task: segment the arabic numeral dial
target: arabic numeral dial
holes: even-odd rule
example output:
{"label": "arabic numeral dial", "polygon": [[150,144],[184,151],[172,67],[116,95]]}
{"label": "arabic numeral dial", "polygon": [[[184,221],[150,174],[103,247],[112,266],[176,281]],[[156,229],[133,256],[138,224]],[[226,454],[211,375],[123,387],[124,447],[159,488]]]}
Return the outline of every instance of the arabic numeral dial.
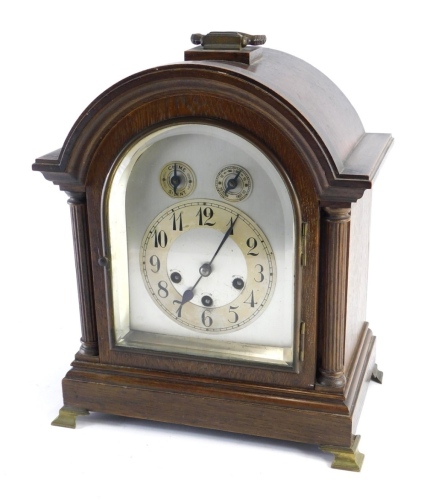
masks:
{"label": "arabic numeral dial", "polygon": [[254,220],[242,211],[225,202],[203,199],[176,202],[155,217],[142,238],[140,253],[140,264],[142,280],[153,301],[168,318],[183,327],[195,331],[213,334],[224,334],[241,329],[258,319],[268,306],[274,292],[276,277],[276,265],[273,252],[267,237]]}

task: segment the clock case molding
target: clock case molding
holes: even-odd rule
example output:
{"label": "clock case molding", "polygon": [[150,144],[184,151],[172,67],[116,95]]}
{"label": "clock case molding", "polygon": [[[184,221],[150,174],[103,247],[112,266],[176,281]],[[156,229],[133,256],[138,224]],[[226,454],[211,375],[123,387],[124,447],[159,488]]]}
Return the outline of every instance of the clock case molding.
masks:
{"label": "clock case molding", "polygon": [[[126,78],[105,91],[82,113],[60,149],[37,159],[33,167],[68,194],[72,221],[82,330],[81,347],[63,381],[64,405],[56,424],[74,427],[76,416],[94,411],[327,446],[327,451],[352,450],[356,426],[371,375],[375,372],[375,339],[366,322],[366,301],[370,204],[372,183],[392,142],[390,134],[366,133],[356,112],[342,92],[323,74],[302,60],[275,50],[251,47],[237,51],[220,51],[197,48],[185,52],[185,62],[151,69]],[[257,146],[274,164],[285,182],[292,187],[301,228],[301,262],[297,290],[300,327],[295,342],[300,357],[292,372],[282,368],[164,353],[121,349],[115,346],[112,337],[112,312],[108,253],[103,226],[103,189],[110,172],[118,158],[131,144],[156,130],[177,123],[197,123],[218,125],[241,135]]]}

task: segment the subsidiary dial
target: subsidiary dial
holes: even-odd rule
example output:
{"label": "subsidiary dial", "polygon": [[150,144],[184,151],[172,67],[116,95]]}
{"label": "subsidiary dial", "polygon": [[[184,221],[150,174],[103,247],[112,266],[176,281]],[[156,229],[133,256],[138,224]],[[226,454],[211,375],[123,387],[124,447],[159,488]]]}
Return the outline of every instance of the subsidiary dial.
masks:
{"label": "subsidiary dial", "polygon": [[215,184],[218,194],[227,201],[234,202],[242,201],[249,196],[252,190],[253,182],[249,172],[244,168],[238,165],[229,165],[220,170],[216,177]]}
{"label": "subsidiary dial", "polygon": [[170,196],[174,198],[182,198],[191,194],[194,190],[196,186],[196,179],[195,174],[191,167],[185,163],[180,161],[174,161],[166,164],[162,169],[160,175],[160,183],[164,191]]}
{"label": "subsidiary dial", "polygon": [[210,200],[190,200],[175,204],[164,211],[152,222],[143,237],[140,254],[140,264],[143,281],[152,298],[165,314],[175,321],[191,329],[213,333],[220,333],[240,329],[255,320],[267,307],[273,293],[276,280],[276,270],[273,252],[266,236],[253,220],[243,212],[226,203]]}

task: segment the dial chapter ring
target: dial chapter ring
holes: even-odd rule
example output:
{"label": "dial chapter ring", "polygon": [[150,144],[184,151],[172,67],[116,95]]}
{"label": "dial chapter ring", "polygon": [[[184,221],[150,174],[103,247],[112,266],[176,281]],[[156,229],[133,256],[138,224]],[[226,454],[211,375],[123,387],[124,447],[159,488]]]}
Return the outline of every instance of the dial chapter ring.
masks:
{"label": "dial chapter ring", "polygon": [[[203,199],[177,203],[163,211],[149,226],[143,237],[140,252],[140,265],[143,281],[154,302],[174,321],[185,327],[202,332],[224,333],[242,328],[256,319],[266,308],[272,296],[276,279],[276,271],[274,254],[266,236],[254,221],[243,212],[226,203]],[[228,230],[230,234],[212,264],[212,272],[206,277],[200,274],[200,268],[212,258],[222,237]],[[231,232],[229,227],[238,216]],[[192,290],[191,299],[188,291],[184,298],[185,290]]]}

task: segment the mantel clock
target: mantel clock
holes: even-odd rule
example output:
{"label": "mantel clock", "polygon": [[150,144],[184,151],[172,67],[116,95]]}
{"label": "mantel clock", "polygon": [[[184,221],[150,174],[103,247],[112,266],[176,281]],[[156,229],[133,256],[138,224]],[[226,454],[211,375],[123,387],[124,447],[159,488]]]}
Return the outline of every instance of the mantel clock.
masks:
{"label": "mantel clock", "polygon": [[63,381],[64,405],[53,424],[74,428],[77,416],[93,411],[314,444],[335,455],[334,467],[359,470],[362,459],[355,430],[370,378],[382,379],[375,363],[375,339],[365,319],[371,184],[393,139],[389,134],[366,133],[353,107],[337,87],[316,68],[288,54],[261,47],[266,37],[214,32],[207,35],[193,35],[192,40],[198,46],[185,52],[185,62],[146,70],[117,83],[100,95],[79,117],[61,149],[37,159],[32,167],[68,194],[71,211],[82,329],[81,347]]}

